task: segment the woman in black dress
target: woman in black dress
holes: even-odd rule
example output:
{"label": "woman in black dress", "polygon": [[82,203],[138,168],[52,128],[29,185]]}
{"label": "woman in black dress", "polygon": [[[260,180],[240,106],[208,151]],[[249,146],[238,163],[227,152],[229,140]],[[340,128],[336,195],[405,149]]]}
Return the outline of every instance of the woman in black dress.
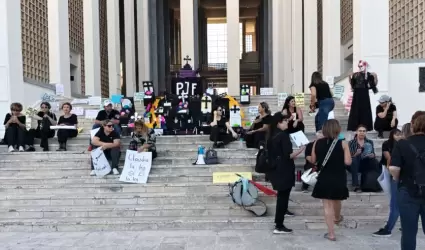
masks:
{"label": "woman in black dress", "polygon": [[68,102],[67,102],[62,105],[62,109],[64,113],[59,119],[58,121],[58,125],[61,126],[74,126],[76,130],[68,129],[60,129],[57,131],[57,135],[59,144],[60,145],[58,150],[56,151],[67,151],[66,146],[67,140],[71,138],[75,138],[78,134],[77,125],[78,127],[78,120],[77,115],[71,113],[72,107],[72,105]]}
{"label": "woman in black dress", "polygon": [[285,101],[282,111],[283,116],[284,115],[290,115],[291,117],[289,121],[288,122],[288,128],[287,132],[290,134],[300,131],[304,132],[305,127],[303,123],[303,113],[301,108],[297,109],[294,96],[288,96]]}
{"label": "woman in black dress", "polygon": [[270,114],[269,105],[265,102],[261,102],[258,107],[258,110],[259,114],[255,119],[250,129],[247,133],[245,137],[246,144],[247,148],[259,148],[261,142],[265,141],[266,137],[266,134],[269,129],[269,125],[271,122],[272,117]]}
{"label": "woman in black dress", "polygon": [[367,131],[373,131],[373,123],[371,106],[369,93],[369,89],[376,89],[377,81],[378,83],[377,74],[365,71],[367,65],[359,64],[360,73],[359,71],[350,76],[350,82],[353,93],[352,101],[350,110],[347,131],[356,131],[359,124],[363,124],[367,129]]}
{"label": "woman in black dress", "polygon": [[275,227],[274,234],[283,234],[292,233],[292,229],[289,229],[284,226],[284,219],[288,209],[288,204],[291,190],[295,183],[295,167],[294,158],[301,154],[306,147],[302,147],[295,152],[293,152],[292,145],[289,135],[286,131],[288,127],[288,120],[291,116],[284,116],[280,111],[273,116],[273,121],[270,128],[269,138],[267,141],[267,146],[269,150],[269,162],[274,165],[274,170],[266,174],[267,175],[273,187],[273,189],[277,191],[277,195],[275,219]]}
{"label": "woman in black dress", "polygon": [[318,171],[320,171],[312,196],[315,198],[323,200],[325,219],[328,229],[328,233],[326,233],[324,237],[329,240],[334,241],[336,240],[334,229],[334,224],[338,224],[343,220],[343,216],[341,214],[341,201],[347,199],[349,196],[347,185],[347,181],[345,165],[351,165],[351,157],[349,148],[346,142],[338,139],[341,129],[339,122],[336,120],[332,119],[325,122],[322,131],[324,138],[318,140],[314,143],[311,157],[313,162],[317,162]]}
{"label": "woman in black dress", "polygon": [[218,106],[214,108],[213,115],[214,116],[213,120],[210,124],[211,128],[210,139],[210,141],[214,142],[213,147],[215,148],[219,148],[223,147],[236,139],[238,136],[231,126],[229,122],[226,118],[223,113],[223,108],[220,106]]}

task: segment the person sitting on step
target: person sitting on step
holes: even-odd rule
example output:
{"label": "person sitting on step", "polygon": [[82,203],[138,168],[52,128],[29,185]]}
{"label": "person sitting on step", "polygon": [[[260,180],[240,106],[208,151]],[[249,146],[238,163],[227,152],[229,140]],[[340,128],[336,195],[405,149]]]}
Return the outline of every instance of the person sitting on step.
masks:
{"label": "person sitting on step", "polygon": [[375,156],[374,144],[372,140],[369,140],[366,136],[367,128],[363,125],[359,125],[356,132],[354,139],[349,142],[349,147],[352,158],[352,163],[348,170],[351,172],[352,178],[352,185],[355,192],[361,192],[358,175],[359,173],[366,172],[376,163]]}
{"label": "person sitting on step", "polygon": [[374,129],[378,132],[378,136],[379,138],[383,138],[383,132],[386,131],[390,131],[397,128],[398,123],[396,107],[392,102],[392,98],[387,95],[382,95],[379,100],[379,104],[376,108],[376,117],[374,125]]}
{"label": "person sitting on step", "polygon": [[[121,151],[121,145],[120,136],[114,129],[114,125],[115,125],[112,121],[107,119],[108,120],[104,120],[102,126],[92,139],[92,144],[94,147],[93,149],[100,147],[104,152],[105,157],[111,162],[112,173],[115,175],[119,175],[118,167]],[[93,164],[90,165],[92,170],[90,174],[92,176],[96,175]]]}
{"label": "person sitting on step", "polygon": [[[235,140],[238,136],[231,126],[227,119],[226,118],[223,113],[223,108],[220,106],[218,106],[213,109],[214,110],[213,115],[213,120],[210,124],[211,127],[210,140],[215,143],[213,145],[214,148],[218,148],[222,147]],[[231,134],[228,133],[229,130]]]}
{"label": "person sitting on step", "polygon": [[269,105],[265,102],[261,102],[258,107],[258,110],[259,114],[255,119],[250,129],[246,134],[245,139],[247,148],[260,148],[260,144],[265,141],[269,127],[269,126],[272,121],[272,117],[270,113]]}
{"label": "person sitting on step", "polygon": [[56,151],[67,151],[66,146],[67,140],[71,138],[75,138],[78,134],[77,126],[78,124],[78,120],[77,115],[71,113],[72,107],[72,105],[68,102],[67,102],[62,105],[62,109],[64,113],[59,119],[58,124],[60,126],[74,126],[76,130],[70,129],[60,129],[57,131],[57,135],[59,144],[60,145],[58,150]]}
{"label": "person sitting on step", "polygon": [[138,119],[140,120],[135,121],[135,130],[132,135],[131,150],[136,150],[139,152],[152,152],[152,159],[155,159],[157,156],[156,146],[155,145],[156,139],[154,135],[154,131],[150,129],[145,125],[143,119]]}
{"label": "person sitting on step", "polygon": [[105,120],[108,120],[113,123],[114,131],[114,132],[119,134],[120,136],[121,134],[120,119],[120,115],[119,111],[115,110],[111,101],[109,100],[105,100],[103,104],[104,108],[104,110],[99,111],[95,120],[95,124],[93,125],[92,129],[95,129],[101,127],[101,126]]}
{"label": "person sitting on step", "polygon": [[303,113],[301,108],[297,109],[294,96],[288,96],[285,101],[282,111],[282,114],[291,116],[291,117],[288,123],[288,128],[287,133],[291,134],[300,131],[304,132],[305,127],[303,121]]}
{"label": "person sitting on step", "polygon": [[35,151],[34,144],[34,139],[37,138],[41,139],[40,147],[43,148],[43,151],[49,151],[48,140],[49,138],[53,138],[55,135],[55,130],[50,129],[50,126],[53,126],[57,124],[57,119],[54,113],[50,111],[51,107],[50,103],[46,102],[42,102],[40,106],[40,111],[35,115],[31,117],[37,121],[37,129],[29,129],[27,136],[27,145],[30,147],[26,150],[30,152]]}
{"label": "person sitting on step", "polygon": [[21,113],[23,108],[21,103],[12,103],[10,107],[11,112],[6,114],[4,122],[5,130],[4,143],[8,145],[8,151],[13,152],[17,149],[23,153],[25,144],[26,126],[26,116]]}

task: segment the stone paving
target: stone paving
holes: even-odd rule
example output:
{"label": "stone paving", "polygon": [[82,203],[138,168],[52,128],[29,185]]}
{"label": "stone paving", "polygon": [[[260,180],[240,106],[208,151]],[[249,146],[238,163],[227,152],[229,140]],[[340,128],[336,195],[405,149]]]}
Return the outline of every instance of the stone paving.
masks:
{"label": "stone paving", "polygon": [[[130,232],[123,231],[117,232],[79,232],[49,233],[0,233],[0,249],[21,250],[51,250],[55,249],[66,250],[82,250],[95,249],[128,250],[132,249],[149,250],[275,250],[319,250],[323,249],[330,250],[399,250],[400,232],[395,233],[391,238],[375,238],[370,235],[371,231],[361,230],[341,230],[337,231],[338,241],[331,242],[323,238],[324,231],[314,230],[303,230],[295,231],[293,235],[274,235],[269,231],[253,231],[249,230],[227,231],[214,231],[203,230],[199,231],[152,231]],[[425,249],[425,236],[419,231],[417,249]]]}

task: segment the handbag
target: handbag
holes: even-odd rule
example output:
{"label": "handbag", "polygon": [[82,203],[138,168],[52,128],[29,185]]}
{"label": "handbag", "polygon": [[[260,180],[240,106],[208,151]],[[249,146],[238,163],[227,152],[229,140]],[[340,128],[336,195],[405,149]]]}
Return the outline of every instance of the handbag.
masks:
{"label": "handbag", "polygon": [[[306,184],[313,186],[317,183],[317,180],[319,173],[320,172],[314,171],[312,168],[303,173],[302,177],[301,175],[301,180]],[[328,151],[322,164],[322,169],[326,165],[332,152],[333,151],[335,146],[338,141],[338,139],[334,139]]]}

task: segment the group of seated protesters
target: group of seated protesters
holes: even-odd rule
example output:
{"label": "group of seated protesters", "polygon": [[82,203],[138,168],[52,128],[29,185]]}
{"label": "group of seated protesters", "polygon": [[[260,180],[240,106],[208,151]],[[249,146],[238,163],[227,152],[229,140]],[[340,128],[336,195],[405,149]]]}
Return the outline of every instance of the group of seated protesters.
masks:
{"label": "group of seated protesters", "polygon": [[8,152],[13,152],[17,151],[22,152],[26,151],[29,152],[35,151],[34,142],[36,138],[41,139],[40,147],[45,151],[49,151],[48,139],[55,137],[56,131],[51,129],[51,126],[74,126],[76,129],[58,129],[57,132],[58,141],[60,146],[58,151],[66,151],[66,144],[68,139],[76,137],[78,133],[77,129],[78,123],[77,115],[71,113],[72,107],[71,103],[66,103],[62,104],[63,115],[58,120],[55,114],[51,110],[51,105],[47,102],[42,102],[40,106],[40,111],[36,114],[32,115],[31,118],[37,120],[37,126],[34,130],[33,128],[27,131],[26,126],[26,118],[25,114],[22,114],[23,108],[22,104],[18,103],[12,103],[10,107],[10,113],[6,114],[4,122],[5,129],[5,135],[3,141],[8,147]]}

